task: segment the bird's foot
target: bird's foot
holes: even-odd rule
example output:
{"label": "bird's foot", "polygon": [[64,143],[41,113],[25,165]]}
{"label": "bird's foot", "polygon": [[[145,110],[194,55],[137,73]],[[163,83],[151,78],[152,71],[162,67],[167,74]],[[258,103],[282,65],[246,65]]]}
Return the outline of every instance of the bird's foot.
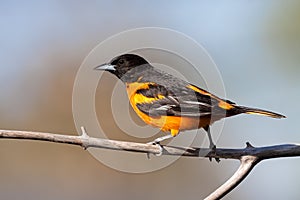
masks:
{"label": "bird's foot", "polygon": [[213,157],[214,158],[218,164],[220,162],[220,158],[216,157],[216,145],[212,144],[211,143],[209,148],[211,149],[210,154],[214,156],[210,156],[208,157],[211,162]]}
{"label": "bird's foot", "polygon": [[[161,142],[156,140],[160,138],[157,138],[157,139],[151,142],[149,142],[146,144],[156,145],[160,148],[159,149],[160,152],[156,154],[153,155],[157,156],[161,156],[163,152],[163,148],[161,144],[159,143]],[[147,158],[150,159],[150,153],[147,153]]]}

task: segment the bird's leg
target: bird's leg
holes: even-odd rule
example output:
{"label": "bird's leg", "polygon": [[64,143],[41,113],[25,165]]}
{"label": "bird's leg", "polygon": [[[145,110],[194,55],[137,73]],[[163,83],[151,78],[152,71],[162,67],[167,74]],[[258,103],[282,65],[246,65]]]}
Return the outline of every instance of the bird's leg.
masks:
{"label": "bird's leg", "polygon": [[[205,126],[204,129],[207,133],[209,140],[209,148],[211,149],[212,153],[216,154],[216,146],[213,141],[212,138],[210,131],[210,126],[208,125],[209,126]],[[216,161],[219,162],[220,162],[220,159],[219,158],[215,158]],[[209,157],[210,162],[212,159],[212,157]]]}
{"label": "bird's leg", "polygon": [[210,145],[209,143],[209,148],[213,150],[214,149],[216,149],[216,146],[213,141],[212,138],[210,131],[210,126],[206,126],[205,128],[204,126],[204,129],[207,133],[209,141]]}
{"label": "bird's leg", "polygon": [[173,137],[172,135],[167,135],[157,138],[153,141],[148,143],[149,144],[161,144],[159,143],[165,140],[169,139]]}

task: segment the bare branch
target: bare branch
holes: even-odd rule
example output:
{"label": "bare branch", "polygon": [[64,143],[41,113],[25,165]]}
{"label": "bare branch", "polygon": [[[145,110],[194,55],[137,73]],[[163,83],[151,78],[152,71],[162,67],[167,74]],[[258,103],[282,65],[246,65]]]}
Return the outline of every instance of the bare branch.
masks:
{"label": "bare branch", "polygon": [[241,164],[238,169],[233,175],[230,179],[229,179],[221,186],[212,193],[207,197],[206,196],[205,200],[211,200],[220,199],[230,192],[231,191],[240,183],[243,181],[253,168],[258,162],[258,161],[257,157],[253,156],[242,156],[241,160]]}
{"label": "bare branch", "polygon": [[[300,156],[300,145],[296,144],[287,144],[262,147],[254,147],[248,142],[246,148],[236,149],[225,149],[219,148],[214,151],[208,148],[181,147],[167,146],[163,145],[163,155],[180,156],[200,157],[232,159],[240,159],[241,165],[232,177],[215,191],[206,198],[208,200],[215,199],[219,199],[223,197],[235,188],[250,172],[256,164],[263,160],[284,157]],[[82,127],[82,136],[65,135],[49,133],[25,131],[5,130],[0,130],[0,138],[7,139],[16,139],[37,140],[58,143],[63,143],[81,146],[85,149],[92,147],[97,148],[102,148],[114,150],[136,152],[151,154],[161,154],[161,147],[157,145],[112,140],[89,137]]]}

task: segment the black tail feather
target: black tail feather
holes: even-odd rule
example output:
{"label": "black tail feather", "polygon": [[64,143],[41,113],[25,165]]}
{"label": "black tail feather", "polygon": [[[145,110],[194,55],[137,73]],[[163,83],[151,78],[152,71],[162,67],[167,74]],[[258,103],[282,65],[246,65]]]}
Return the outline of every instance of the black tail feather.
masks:
{"label": "black tail feather", "polygon": [[247,107],[241,106],[235,106],[235,107],[239,113],[253,114],[258,115],[268,116],[274,118],[278,118],[278,119],[282,118],[286,118],[286,116],[273,112],[261,109]]}

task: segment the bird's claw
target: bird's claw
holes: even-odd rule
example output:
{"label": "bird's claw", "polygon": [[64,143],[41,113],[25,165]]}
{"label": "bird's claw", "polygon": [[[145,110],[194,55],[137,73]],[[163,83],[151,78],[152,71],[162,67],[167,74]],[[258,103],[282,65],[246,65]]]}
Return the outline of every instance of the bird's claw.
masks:
{"label": "bird's claw", "polygon": [[[216,157],[215,158],[216,154],[216,145],[212,144],[211,144],[209,148],[211,149],[211,155],[214,155],[214,159],[215,159],[218,164],[220,162],[220,158]],[[211,156],[210,156],[208,157],[211,162],[213,157]]]}
{"label": "bird's claw", "polygon": [[[160,141],[157,141],[155,140],[151,142],[146,143],[149,144],[154,145],[158,145],[159,149],[160,152],[156,154],[153,155],[157,156],[161,156],[163,152],[163,148],[161,144],[160,145]],[[150,159],[150,153],[147,153],[147,158]]]}

